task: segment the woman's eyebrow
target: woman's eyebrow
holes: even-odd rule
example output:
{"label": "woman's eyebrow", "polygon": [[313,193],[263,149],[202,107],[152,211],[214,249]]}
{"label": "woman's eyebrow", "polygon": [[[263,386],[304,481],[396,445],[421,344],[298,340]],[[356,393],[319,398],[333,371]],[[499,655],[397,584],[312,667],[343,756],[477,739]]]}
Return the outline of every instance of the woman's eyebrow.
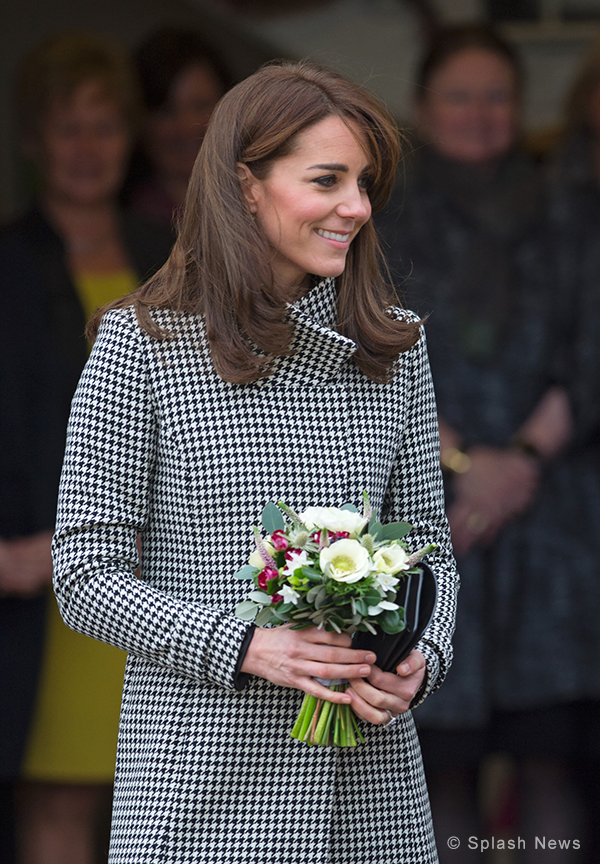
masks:
{"label": "woman's eyebrow", "polygon": [[311,166],[306,170],[316,169],[323,170],[335,171],[348,172],[349,168],[344,164],[333,163],[329,164],[319,164]]}
{"label": "woman's eyebrow", "polygon": [[[330,164],[318,164],[310,166],[305,170],[314,170],[314,169],[330,171],[348,172],[350,168],[346,165],[341,163],[332,163]],[[369,170],[371,166],[367,165],[362,169],[361,174]]]}

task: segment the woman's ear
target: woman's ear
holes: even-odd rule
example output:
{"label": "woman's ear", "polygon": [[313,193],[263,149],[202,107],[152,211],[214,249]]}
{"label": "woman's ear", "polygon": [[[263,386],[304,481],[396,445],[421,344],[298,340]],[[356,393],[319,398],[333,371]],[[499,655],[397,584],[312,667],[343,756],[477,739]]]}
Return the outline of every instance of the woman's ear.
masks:
{"label": "woman's ear", "polygon": [[252,173],[248,166],[244,163],[238,162],[236,166],[237,173],[243,193],[251,213],[255,214],[257,211],[258,200],[260,192],[260,182]]}

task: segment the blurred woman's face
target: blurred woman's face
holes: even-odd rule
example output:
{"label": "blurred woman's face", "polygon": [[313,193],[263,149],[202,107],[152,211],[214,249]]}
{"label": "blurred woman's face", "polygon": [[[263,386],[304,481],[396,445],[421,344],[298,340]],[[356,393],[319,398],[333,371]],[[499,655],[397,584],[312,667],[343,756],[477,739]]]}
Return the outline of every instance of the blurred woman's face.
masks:
{"label": "blurred woman's face", "polygon": [[211,114],[223,93],[223,87],[217,75],[206,65],[193,65],[182,71],[173,83],[166,104],[150,114],[146,128],[145,143],[148,156],[159,176],[186,183],[190,175]]}
{"label": "blurred woman's face", "polygon": [[422,134],[429,139],[443,156],[461,163],[482,164],[503,156],[514,143],[517,134],[519,105],[516,75],[510,63],[499,54],[485,49],[473,48],[464,50],[452,56],[433,73],[426,90],[416,107],[417,119]]}
{"label": "blurred woman's face", "polygon": [[71,204],[86,206],[104,203],[114,198],[118,193],[123,179],[130,143],[130,138],[121,109],[107,94],[100,81],[91,80],[80,85],[68,99],[54,102],[45,116],[35,148],[42,171],[45,191],[47,195]]}
{"label": "blurred woman's face", "polygon": [[306,286],[308,274],[324,277],[336,277],[343,272],[350,245],[371,214],[369,195],[370,163],[366,138],[358,127],[349,128],[339,117],[328,117],[299,134],[295,147],[290,154],[276,160],[266,178],[259,180],[253,176],[245,165],[238,166],[245,196],[251,212],[255,214],[273,250],[272,265],[274,273],[280,283],[288,287],[290,300],[298,296]]}

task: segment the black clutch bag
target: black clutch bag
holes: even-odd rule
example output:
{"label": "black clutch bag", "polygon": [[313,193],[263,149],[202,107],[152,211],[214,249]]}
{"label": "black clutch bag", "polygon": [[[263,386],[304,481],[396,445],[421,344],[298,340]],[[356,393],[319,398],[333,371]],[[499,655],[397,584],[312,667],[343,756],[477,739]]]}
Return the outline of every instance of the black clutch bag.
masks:
{"label": "black clutch bag", "polygon": [[397,592],[395,602],[404,609],[405,628],[401,632],[391,635],[379,631],[375,636],[369,632],[358,632],[354,634],[352,647],[364,650],[372,650],[377,656],[376,665],[385,672],[393,672],[417,644],[432,618],[435,610],[437,599],[437,585],[435,577],[429,566],[421,562],[417,565],[419,572],[402,576]]}

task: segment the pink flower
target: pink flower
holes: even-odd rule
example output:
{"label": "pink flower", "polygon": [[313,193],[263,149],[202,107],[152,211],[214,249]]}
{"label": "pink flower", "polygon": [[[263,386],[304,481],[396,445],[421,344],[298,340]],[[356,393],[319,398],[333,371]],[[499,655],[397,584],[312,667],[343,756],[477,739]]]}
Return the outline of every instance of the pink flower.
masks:
{"label": "pink flower", "polygon": [[[328,542],[331,543],[337,540],[342,539],[348,539],[350,536],[349,532],[345,531],[341,531],[337,532],[330,531],[328,534]],[[313,533],[312,537],[319,546],[319,548],[324,548],[321,539],[321,532],[320,530]]]}
{"label": "pink flower", "polygon": [[286,561],[292,560],[297,556],[302,554],[302,550],[295,548],[287,548],[284,554]]}
{"label": "pink flower", "polygon": [[281,600],[283,599],[282,595],[276,594],[274,595],[272,595],[272,603],[275,604]]}
{"label": "pink flower", "polygon": [[280,530],[275,530],[271,536],[271,542],[273,546],[276,551],[282,551],[287,549],[289,545],[288,539],[285,535],[284,531]]}
{"label": "pink flower", "polygon": [[270,567],[265,567],[258,575],[258,587],[263,590],[267,590],[267,583],[272,580],[278,577],[279,574],[278,571]]}

